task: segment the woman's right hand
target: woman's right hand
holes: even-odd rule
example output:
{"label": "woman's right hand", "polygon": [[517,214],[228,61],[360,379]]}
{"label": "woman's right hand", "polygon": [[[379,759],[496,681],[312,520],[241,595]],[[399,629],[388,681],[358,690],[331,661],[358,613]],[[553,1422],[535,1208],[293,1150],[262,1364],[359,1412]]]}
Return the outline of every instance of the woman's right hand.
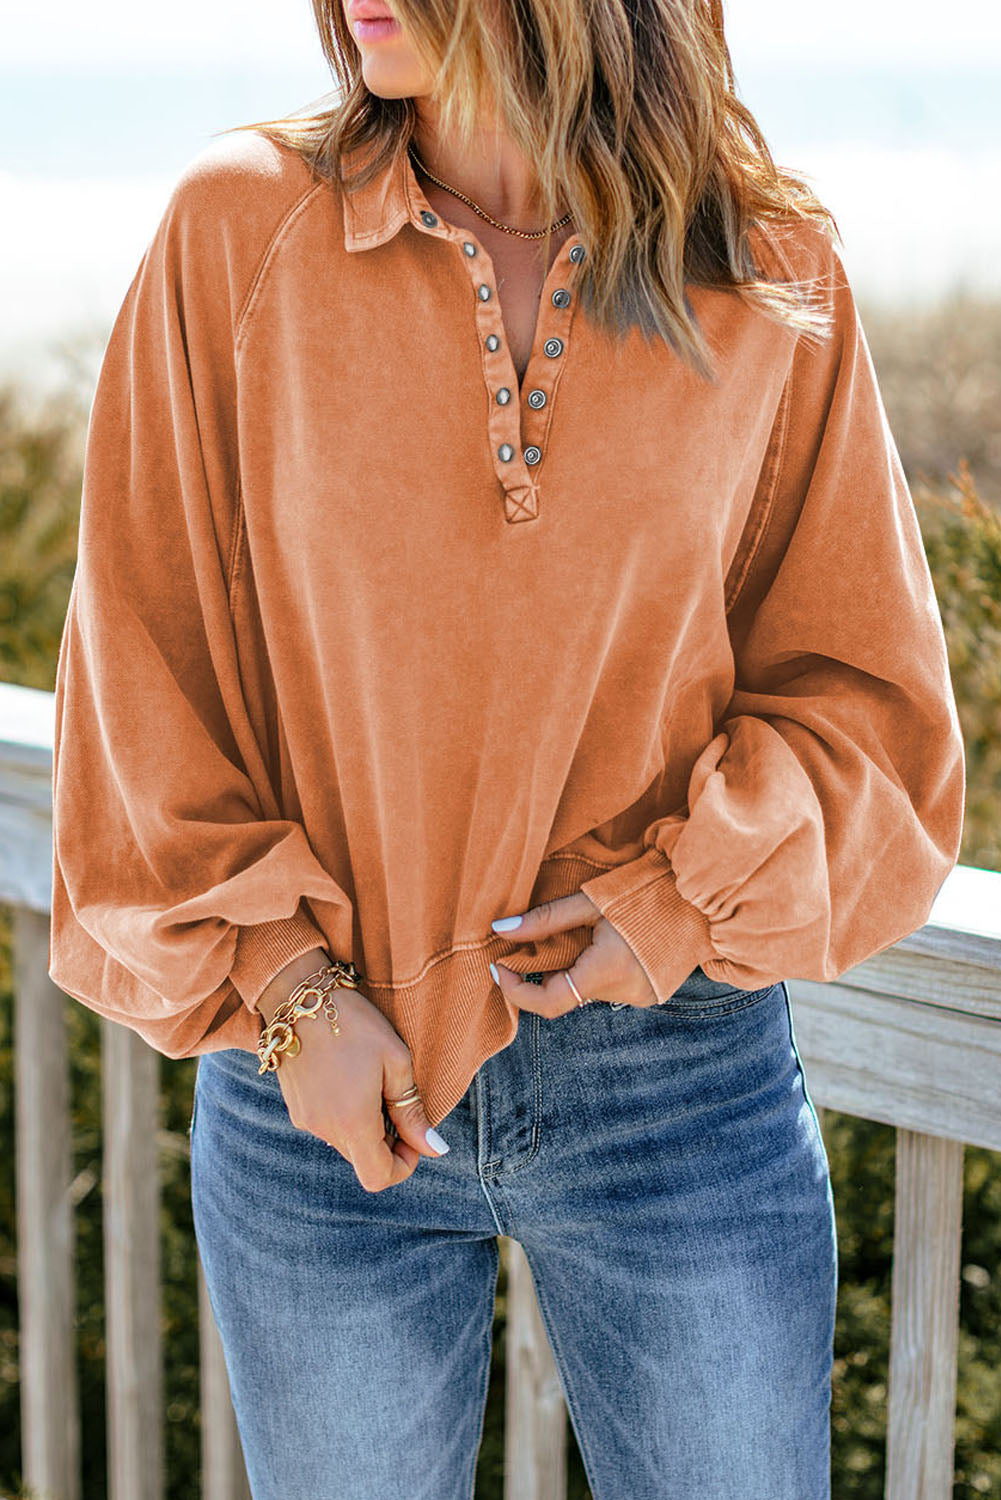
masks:
{"label": "woman's right hand", "polygon": [[[332,992],[337,1007],[339,1032],[335,1034],[322,1010],[315,1016],[298,1019],[294,1027],[302,1045],[294,1058],[281,1053],[276,1074],[293,1124],[325,1140],[352,1164],[361,1185],[368,1191],[378,1191],[409,1178],[422,1155],[440,1156],[425,1137],[430,1125],[419,1099],[405,1106],[385,1106],[399,1135],[393,1138],[383,1119],[383,1100],[401,1097],[415,1085],[410,1049],[378,1008],[358,990],[340,986]],[[289,997],[297,984],[331,960],[326,951],[315,949],[294,959],[270,982],[256,1003],[268,1023],[280,1003]]]}

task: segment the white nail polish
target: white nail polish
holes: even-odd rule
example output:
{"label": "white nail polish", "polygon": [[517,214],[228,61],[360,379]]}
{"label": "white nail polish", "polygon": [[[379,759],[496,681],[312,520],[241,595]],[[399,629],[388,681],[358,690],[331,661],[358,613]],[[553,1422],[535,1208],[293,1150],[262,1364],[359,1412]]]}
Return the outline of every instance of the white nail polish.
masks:
{"label": "white nail polish", "polygon": [[489,965],[489,969],[495,984],[499,984],[499,974],[495,964],[492,961]]}
{"label": "white nail polish", "polygon": [[450,1149],[450,1147],[433,1127],[429,1127],[426,1133],[426,1141],[432,1148],[441,1154],[447,1153]]}
{"label": "white nail polish", "polygon": [[516,915],[500,919],[494,920],[491,925],[494,930],[500,932],[511,930],[519,926],[522,920],[522,915]]}

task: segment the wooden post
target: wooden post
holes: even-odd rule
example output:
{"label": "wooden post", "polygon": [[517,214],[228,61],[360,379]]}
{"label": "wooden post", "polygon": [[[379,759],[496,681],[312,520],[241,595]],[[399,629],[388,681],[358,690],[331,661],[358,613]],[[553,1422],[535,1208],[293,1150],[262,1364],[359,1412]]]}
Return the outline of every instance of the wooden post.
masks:
{"label": "wooden post", "polygon": [[200,1350],[201,1480],[201,1500],[252,1500],[233,1407],[222,1345],[211,1306],[201,1260],[198,1255],[198,1286]]}
{"label": "wooden post", "polygon": [[964,1146],[961,1142],[898,1128],[897,1132],[894,1248],[887,1451],[886,1500],[950,1500],[953,1490],[954,1425],[957,1378],[958,1317]]}
{"label": "wooden post", "polygon": [[159,1054],[132,1030],[105,1018],[102,1028],[102,1078],[104,1101],[104,1223],[107,1356],[109,1500],[164,1500],[163,1387],[161,1347],[158,1124],[159,1102]]}
{"label": "wooden post", "polygon": [[521,1244],[505,1236],[500,1242],[506,1256],[507,1288],[505,1428],[505,1500],[566,1500],[566,1466],[567,1414],[562,1388],[538,1305],[531,1271]]}
{"label": "wooden post", "polygon": [[39,1500],[80,1500],[80,1442],[75,1343],[74,1216],[70,1193],[72,1177],[68,1065],[65,1018],[66,996],[48,979],[49,914],[18,906],[13,908],[13,958],[16,1013],[15,1030],[17,1276],[19,1316],[22,1469],[25,1483]]}

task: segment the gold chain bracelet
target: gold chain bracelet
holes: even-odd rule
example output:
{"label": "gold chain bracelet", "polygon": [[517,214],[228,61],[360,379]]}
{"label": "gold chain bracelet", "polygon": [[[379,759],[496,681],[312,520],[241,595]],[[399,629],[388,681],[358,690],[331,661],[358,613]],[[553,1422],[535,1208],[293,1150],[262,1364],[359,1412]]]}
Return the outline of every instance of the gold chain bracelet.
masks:
{"label": "gold chain bracelet", "polygon": [[339,1033],[338,1012],[332,992],[341,987],[357,989],[364,977],[350,961],[336,960],[319,968],[298,983],[288,998],[280,1003],[269,1022],[263,1026],[257,1042],[257,1053],[260,1060],[259,1075],[278,1068],[282,1055],[294,1056],[300,1051],[301,1041],[294,1028],[294,1022],[303,1017],[318,1017],[321,1011],[327,1018],[334,1033]]}

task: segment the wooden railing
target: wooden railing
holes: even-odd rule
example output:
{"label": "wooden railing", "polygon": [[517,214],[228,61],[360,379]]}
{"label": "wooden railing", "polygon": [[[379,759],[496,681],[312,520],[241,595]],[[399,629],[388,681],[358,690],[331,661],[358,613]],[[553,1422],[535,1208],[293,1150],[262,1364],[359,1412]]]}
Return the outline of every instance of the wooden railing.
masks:
{"label": "wooden railing", "polygon": [[[796,1035],[814,1104],[895,1126],[897,1133],[894,1251],[886,1477],[886,1500],[949,1500],[952,1483],[964,1142],[1001,1150],[1001,874],[960,866],[948,877],[925,928],[829,984],[790,981]],[[74,1237],[65,1014],[70,1001],[48,978],[53,704],[51,694],[0,684],[0,901],[13,908],[16,1072],[16,1155],[23,1472],[36,1500],[80,1500],[80,1439],[74,1373]],[[103,1021],[105,1299],[108,1397],[109,1500],[162,1500],[164,1489],[157,1172],[159,1056],[131,1030]],[[501,1240],[508,1277],[506,1363],[506,1495],[509,1500],[565,1500],[566,1409],[523,1251],[514,1240]],[[222,1354],[200,1271],[202,1500],[250,1500]]]}

